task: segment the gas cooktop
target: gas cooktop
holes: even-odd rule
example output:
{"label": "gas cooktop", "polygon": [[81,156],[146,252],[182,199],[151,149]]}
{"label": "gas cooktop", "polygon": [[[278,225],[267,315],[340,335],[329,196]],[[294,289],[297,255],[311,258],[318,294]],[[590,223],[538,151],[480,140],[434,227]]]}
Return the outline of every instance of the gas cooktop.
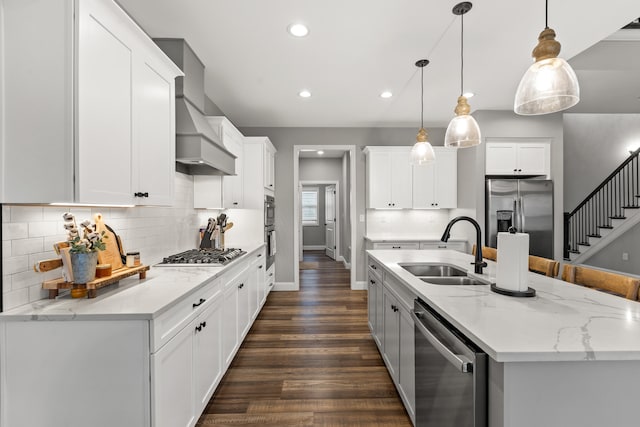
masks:
{"label": "gas cooktop", "polygon": [[206,248],[204,249],[192,249],[173,255],[164,258],[162,262],[155,266],[219,266],[224,265],[247,253],[239,249],[232,248],[223,250],[219,249]]}

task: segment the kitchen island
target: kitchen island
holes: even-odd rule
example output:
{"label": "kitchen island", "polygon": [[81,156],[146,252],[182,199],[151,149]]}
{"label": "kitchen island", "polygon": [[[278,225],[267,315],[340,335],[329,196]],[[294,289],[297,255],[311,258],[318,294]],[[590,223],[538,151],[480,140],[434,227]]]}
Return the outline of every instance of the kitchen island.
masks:
{"label": "kitchen island", "polygon": [[212,395],[265,301],[269,290],[264,267],[265,258],[264,245],[260,243],[246,248],[247,254],[224,266],[202,266],[152,267],[145,280],[125,279],[119,285],[101,290],[95,299],[72,299],[66,296],[53,300],[42,300],[0,314],[0,426],[101,427],[158,427],[193,426]]}
{"label": "kitchen island", "polygon": [[[413,310],[413,298],[419,297],[488,355],[488,425],[492,427],[513,426],[635,426],[638,422],[637,404],[640,400],[640,303],[529,272],[529,286],[537,290],[534,298],[514,298],[492,292],[489,285],[458,286],[426,284],[398,264],[428,262],[449,264],[468,270],[468,275],[495,283],[496,263],[490,261],[481,276],[469,271],[473,256],[450,250],[368,250],[370,282],[382,279],[384,287],[378,289],[392,295],[403,311]],[[403,376],[404,361],[413,359],[401,352],[410,345],[403,345],[400,351],[396,384],[411,415],[415,404],[410,376],[412,370]],[[386,319],[370,318],[370,327],[383,354],[386,337],[377,338]],[[386,313],[384,305],[379,299],[369,305],[370,310]],[[395,357],[388,357],[384,359],[388,366]],[[399,342],[403,342],[401,328]]]}

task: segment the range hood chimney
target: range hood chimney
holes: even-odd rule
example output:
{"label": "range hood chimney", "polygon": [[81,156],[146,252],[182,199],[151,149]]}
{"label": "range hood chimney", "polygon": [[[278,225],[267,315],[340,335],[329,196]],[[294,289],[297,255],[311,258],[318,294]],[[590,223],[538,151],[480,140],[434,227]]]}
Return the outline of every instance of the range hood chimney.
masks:
{"label": "range hood chimney", "polygon": [[176,77],[176,170],[192,175],[235,175],[235,156],[222,145],[220,138],[207,121],[204,115],[204,65],[199,59],[184,39],[154,39],[154,41],[165,53],[184,73],[184,77]]}

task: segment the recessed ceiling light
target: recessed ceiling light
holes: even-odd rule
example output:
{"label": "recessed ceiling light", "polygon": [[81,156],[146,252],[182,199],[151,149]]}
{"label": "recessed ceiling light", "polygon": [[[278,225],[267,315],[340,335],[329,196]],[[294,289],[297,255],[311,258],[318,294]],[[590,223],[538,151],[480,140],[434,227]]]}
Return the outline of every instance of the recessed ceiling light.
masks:
{"label": "recessed ceiling light", "polygon": [[324,151],[320,150],[318,151],[317,152],[318,155],[323,155],[324,153]]}
{"label": "recessed ceiling light", "polygon": [[472,92],[467,92],[463,93],[464,94],[462,95],[468,99],[474,96],[475,94]]}
{"label": "recessed ceiling light", "polygon": [[296,37],[304,37],[309,34],[309,29],[304,24],[298,23],[293,23],[288,26],[287,29],[290,34]]}
{"label": "recessed ceiling light", "polygon": [[299,92],[299,96],[303,98],[307,98],[311,97],[311,92],[307,90],[303,90]]}
{"label": "recessed ceiling light", "polygon": [[382,98],[390,98],[394,95],[389,91],[385,91],[380,94],[381,99]]}

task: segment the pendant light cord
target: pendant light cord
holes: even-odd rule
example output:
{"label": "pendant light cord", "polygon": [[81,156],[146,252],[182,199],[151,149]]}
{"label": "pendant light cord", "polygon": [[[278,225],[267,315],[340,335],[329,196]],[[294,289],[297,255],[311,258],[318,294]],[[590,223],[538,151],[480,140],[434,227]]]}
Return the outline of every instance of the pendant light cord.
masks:
{"label": "pendant light cord", "polygon": [[549,28],[548,23],[548,0],[545,0],[545,29],[547,29]]}
{"label": "pendant light cord", "polygon": [[460,93],[461,97],[464,92],[464,72],[463,74],[464,66],[464,53],[463,55],[464,47],[464,14],[462,14],[461,17],[461,67],[460,78],[461,84],[460,89]]}
{"label": "pendant light cord", "polygon": [[424,71],[424,66],[422,66],[421,69],[421,129],[424,128],[423,122],[424,112],[424,79],[423,75]]}

